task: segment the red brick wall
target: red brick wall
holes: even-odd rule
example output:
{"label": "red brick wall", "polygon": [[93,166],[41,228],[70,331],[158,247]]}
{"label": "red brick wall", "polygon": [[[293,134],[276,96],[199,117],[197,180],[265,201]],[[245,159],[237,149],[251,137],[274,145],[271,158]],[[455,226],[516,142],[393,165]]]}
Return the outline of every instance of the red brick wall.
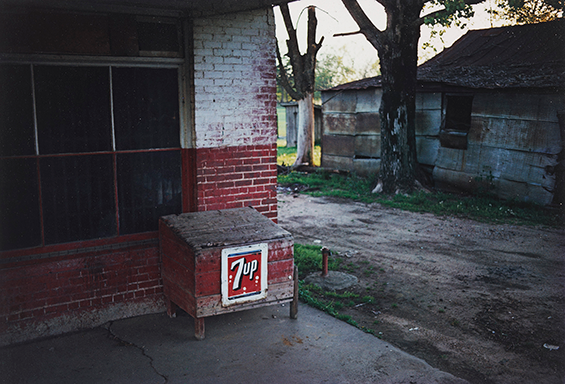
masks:
{"label": "red brick wall", "polygon": [[276,188],[277,180],[276,157],[276,144],[270,145],[254,145],[234,147],[214,148],[202,148],[196,150],[197,186],[198,211],[216,210],[251,206],[276,222],[277,218],[277,207]]}
{"label": "red brick wall", "polygon": [[58,257],[4,265],[0,270],[0,345],[26,340],[99,325],[108,321],[144,313],[164,311],[158,243],[156,239],[149,244],[135,248],[124,248],[112,251],[95,251],[65,258]]}

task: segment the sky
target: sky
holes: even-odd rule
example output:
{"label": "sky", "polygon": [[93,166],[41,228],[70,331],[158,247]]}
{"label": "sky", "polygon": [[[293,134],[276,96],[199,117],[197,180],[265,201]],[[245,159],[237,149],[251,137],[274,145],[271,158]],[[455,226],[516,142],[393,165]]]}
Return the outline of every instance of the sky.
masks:
{"label": "sky", "polygon": [[[295,27],[299,21],[297,29],[300,48],[304,53],[306,38],[307,12],[306,8],[310,5],[317,6],[316,15],[318,20],[317,41],[324,35],[324,41],[318,54],[319,58],[325,54],[342,52],[346,59],[347,64],[359,69],[376,60],[377,54],[375,49],[368,42],[365,37],[359,34],[350,36],[338,37],[333,37],[335,33],[353,32],[357,31],[358,27],[340,0],[299,0],[288,4]],[[449,47],[456,40],[470,29],[482,29],[491,27],[491,21],[485,9],[495,2],[492,0],[488,0],[475,7],[475,16],[467,22],[467,27],[463,30],[458,27],[451,27],[443,37],[445,45],[437,39],[433,41],[438,53],[445,47]],[[384,29],[386,25],[386,15],[383,8],[374,0],[357,0],[369,17],[379,29]],[[285,42],[288,37],[280,11],[276,6],[275,11],[276,33],[282,55],[287,51]],[[430,28],[423,26],[421,32],[420,46],[430,39]],[[424,50],[420,48],[421,61],[436,54],[430,49]],[[494,27],[499,26],[495,22]]]}

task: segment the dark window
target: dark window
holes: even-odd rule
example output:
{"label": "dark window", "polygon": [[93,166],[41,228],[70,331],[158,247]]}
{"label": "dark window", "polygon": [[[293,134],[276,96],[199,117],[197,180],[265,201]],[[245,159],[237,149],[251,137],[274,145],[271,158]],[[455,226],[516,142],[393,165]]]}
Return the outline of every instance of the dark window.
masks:
{"label": "dark window", "polygon": [[13,65],[2,65],[0,68],[0,156],[34,155],[35,151],[32,91],[31,82],[31,66]]}
{"label": "dark window", "polygon": [[109,69],[105,67],[71,67],[37,66],[34,71],[35,79],[38,132],[40,153],[45,154],[107,151],[111,150],[111,130],[109,78]]}
{"label": "dark window", "polygon": [[37,171],[37,160],[33,158],[5,158],[0,160],[0,250],[21,248],[41,245],[41,235],[38,182]]}
{"label": "dark window", "polygon": [[120,207],[120,232],[126,234],[154,230],[159,217],[174,212],[180,212],[182,207],[180,175],[181,177],[180,160],[180,153],[176,151],[120,154],[118,158],[118,184]]}
{"label": "dark window", "polygon": [[52,244],[91,239],[116,235],[116,219],[114,198],[112,154],[102,155],[70,156],[44,158],[40,159],[41,185],[42,189],[45,233],[45,243]]}
{"label": "dark window", "polygon": [[440,142],[443,147],[459,149],[467,149],[467,138],[471,125],[472,102],[473,96],[447,95],[445,100],[446,102],[444,124],[440,132]]}
{"label": "dark window", "polygon": [[0,250],[6,250],[92,239],[157,230],[159,216],[180,212],[182,208],[180,135],[177,69],[88,67],[84,66],[60,66],[2,65],[0,69],[0,144]]}
{"label": "dark window", "polygon": [[113,82],[116,140],[117,150],[161,148],[170,148],[179,147],[180,143],[179,129],[178,88],[177,70],[171,69],[123,68],[114,68],[113,73]]}

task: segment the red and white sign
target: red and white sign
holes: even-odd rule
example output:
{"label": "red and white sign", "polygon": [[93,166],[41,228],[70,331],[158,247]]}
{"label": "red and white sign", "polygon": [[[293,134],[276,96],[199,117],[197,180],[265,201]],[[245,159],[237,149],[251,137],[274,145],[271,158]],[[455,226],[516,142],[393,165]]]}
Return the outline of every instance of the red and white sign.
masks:
{"label": "red and white sign", "polygon": [[267,297],[267,274],[268,244],[257,244],[243,247],[227,248],[222,250],[221,288],[222,292],[222,305],[227,306],[238,303],[258,300]]}

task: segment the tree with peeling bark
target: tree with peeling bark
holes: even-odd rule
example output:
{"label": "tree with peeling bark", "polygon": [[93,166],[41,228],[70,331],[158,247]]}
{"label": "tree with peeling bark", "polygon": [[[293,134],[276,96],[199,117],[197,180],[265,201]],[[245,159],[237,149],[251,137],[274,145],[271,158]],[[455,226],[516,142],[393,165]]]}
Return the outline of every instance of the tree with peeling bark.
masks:
{"label": "tree with peeling bark", "polygon": [[[383,6],[387,16],[387,27],[383,30],[378,29],[365,13],[356,0],[341,0],[359,27],[359,31],[339,34],[335,36],[363,34],[377,51],[381,66],[382,80],[382,99],[379,113],[381,122],[381,160],[379,180],[374,192],[394,193],[408,192],[416,188],[419,171],[416,155],[415,124],[415,95],[417,80],[418,41],[420,37],[420,27],[424,24],[439,24],[446,26],[463,17],[467,18],[473,16],[472,5],[481,3],[486,0],[375,0]],[[506,0],[516,9],[523,6],[525,0]],[[562,4],[562,0],[542,0],[548,3]],[[430,8],[429,14],[424,12]]]}
{"label": "tree with peeling bark", "polygon": [[298,112],[299,120],[297,126],[297,155],[296,160],[292,167],[295,168],[301,165],[312,165],[314,148],[314,103],[316,56],[323,42],[323,37],[316,43],[316,33],[317,21],[314,6],[308,6],[308,12],[307,49],[305,54],[300,54],[296,30],[293,25],[287,4],[281,4],[280,8],[289,38],[286,42],[294,81],[291,83],[284,67],[279,49],[277,44],[277,55],[281,84],[290,96],[298,102]]}

